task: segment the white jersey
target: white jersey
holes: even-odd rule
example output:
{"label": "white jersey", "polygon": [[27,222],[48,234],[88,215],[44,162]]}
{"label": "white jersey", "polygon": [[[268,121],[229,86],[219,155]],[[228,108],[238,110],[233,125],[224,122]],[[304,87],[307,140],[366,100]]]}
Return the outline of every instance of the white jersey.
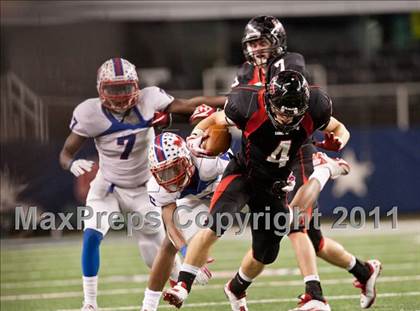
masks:
{"label": "white jersey", "polygon": [[74,110],[70,128],[73,132],[81,136],[93,138],[99,155],[99,168],[105,180],[120,187],[127,188],[134,188],[146,183],[151,176],[148,167],[148,158],[147,153],[149,144],[152,143],[155,135],[151,122],[156,111],[164,111],[174,99],[159,88],[152,86],[141,90],[138,102],[125,117],[112,113],[103,106],[99,98],[88,99],[77,106]]}
{"label": "white jersey", "polygon": [[192,156],[193,163],[196,168],[193,176],[188,186],[183,191],[173,192],[172,194],[158,184],[154,177],[151,177],[147,184],[147,188],[151,203],[158,207],[162,207],[171,203],[175,203],[179,199],[183,198],[194,199],[202,199],[213,193],[220,181],[224,171],[229,162],[229,158],[227,153],[215,158],[197,158]]}

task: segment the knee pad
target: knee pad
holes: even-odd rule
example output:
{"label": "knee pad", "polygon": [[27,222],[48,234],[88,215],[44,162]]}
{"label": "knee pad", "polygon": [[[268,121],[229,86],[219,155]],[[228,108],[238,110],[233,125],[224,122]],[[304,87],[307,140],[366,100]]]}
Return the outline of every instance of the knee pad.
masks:
{"label": "knee pad", "polygon": [[100,260],[99,247],[103,237],[102,233],[96,230],[88,228],[84,231],[83,236],[82,261],[82,267],[83,275],[89,277],[97,275],[99,268]]}
{"label": "knee pad", "polygon": [[266,265],[269,264],[273,263],[276,259],[278,255],[280,246],[279,243],[274,243],[274,245],[272,244],[265,244],[255,247],[253,245],[253,255],[254,259]]}

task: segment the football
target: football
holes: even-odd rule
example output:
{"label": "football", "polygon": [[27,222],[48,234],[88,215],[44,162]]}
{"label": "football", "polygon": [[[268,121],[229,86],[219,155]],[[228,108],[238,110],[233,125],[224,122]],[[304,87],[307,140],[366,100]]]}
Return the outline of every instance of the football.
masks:
{"label": "football", "polygon": [[212,125],[206,130],[205,135],[207,137],[202,143],[201,147],[207,151],[208,151],[210,156],[216,156],[225,152],[228,150],[231,144],[231,135],[229,132],[228,127],[221,125]]}

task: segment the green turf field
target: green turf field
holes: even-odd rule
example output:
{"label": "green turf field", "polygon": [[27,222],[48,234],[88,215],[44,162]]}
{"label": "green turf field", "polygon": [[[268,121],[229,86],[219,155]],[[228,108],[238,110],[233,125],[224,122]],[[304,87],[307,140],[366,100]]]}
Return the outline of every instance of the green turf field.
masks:
{"label": "green turf field", "polygon": [[[80,268],[80,257],[81,241],[73,237],[56,242],[38,240],[28,245],[27,239],[24,244],[2,242],[1,257],[1,311],[50,310],[77,310],[81,307],[82,295]],[[383,264],[383,270],[378,286],[379,296],[373,310],[405,311],[410,310],[420,310],[420,234],[397,232],[393,234],[358,234],[352,239],[347,235],[340,235],[335,238],[344,244],[348,250],[363,258],[379,258]],[[102,249],[102,253],[99,303],[103,310],[139,310],[145,284],[146,268],[139,258],[137,248],[133,241],[116,236],[105,240]],[[303,291],[303,287],[288,240],[284,239],[280,256],[275,264],[268,266],[273,275],[262,276],[256,281],[248,292],[249,310],[288,310],[296,305],[295,297]],[[220,273],[205,287],[195,287],[186,304],[187,310],[229,310],[222,289],[229,276],[233,274],[246,250],[249,246],[249,242],[243,239],[233,240],[227,239],[219,242],[212,253],[217,261],[212,266],[212,270]],[[352,287],[352,278],[348,273],[319,261],[319,268],[325,294],[329,300],[333,310],[359,310],[358,299],[359,290]],[[167,304],[161,304],[162,308],[168,309]]]}

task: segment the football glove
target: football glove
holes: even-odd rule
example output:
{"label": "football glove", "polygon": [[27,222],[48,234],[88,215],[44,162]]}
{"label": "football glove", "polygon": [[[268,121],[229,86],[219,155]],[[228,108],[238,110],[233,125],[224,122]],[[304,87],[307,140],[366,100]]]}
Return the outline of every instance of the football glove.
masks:
{"label": "football glove", "polygon": [[284,186],[281,190],[284,192],[290,192],[294,190],[296,183],[296,179],[292,172],[288,177],[286,186]]}
{"label": "football glove", "polygon": [[170,128],[172,124],[172,114],[167,112],[164,112],[159,111],[155,112],[151,125],[159,129],[163,129]]}
{"label": "football glove", "polygon": [[201,129],[196,132],[193,132],[191,135],[186,138],[187,147],[195,157],[208,157],[208,153],[205,149],[201,148],[201,145],[203,141],[206,137]]}
{"label": "football glove", "polygon": [[216,109],[207,105],[203,104],[198,106],[197,106],[194,111],[189,120],[192,125],[194,125],[196,124],[203,119],[207,118],[209,116],[215,112],[216,112]]}
{"label": "football glove", "polygon": [[196,284],[201,285],[207,285],[209,281],[212,277],[212,274],[207,265],[215,261],[214,260],[214,259],[210,257],[207,261],[207,264],[203,265],[200,269],[196,276],[195,281]]}
{"label": "football glove", "polygon": [[321,142],[315,142],[315,146],[319,147],[323,149],[333,151],[338,151],[342,149],[343,143],[340,138],[341,137],[335,136],[333,132],[329,132],[331,133],[325,133],[324,140]]}
{"label": "football glove", "polygon": [[79,159],[72,162],[69,169],[72,174],[77,177],[78,177],[88,172],[92,171],[92,168],[95,162],[83,159]]}

